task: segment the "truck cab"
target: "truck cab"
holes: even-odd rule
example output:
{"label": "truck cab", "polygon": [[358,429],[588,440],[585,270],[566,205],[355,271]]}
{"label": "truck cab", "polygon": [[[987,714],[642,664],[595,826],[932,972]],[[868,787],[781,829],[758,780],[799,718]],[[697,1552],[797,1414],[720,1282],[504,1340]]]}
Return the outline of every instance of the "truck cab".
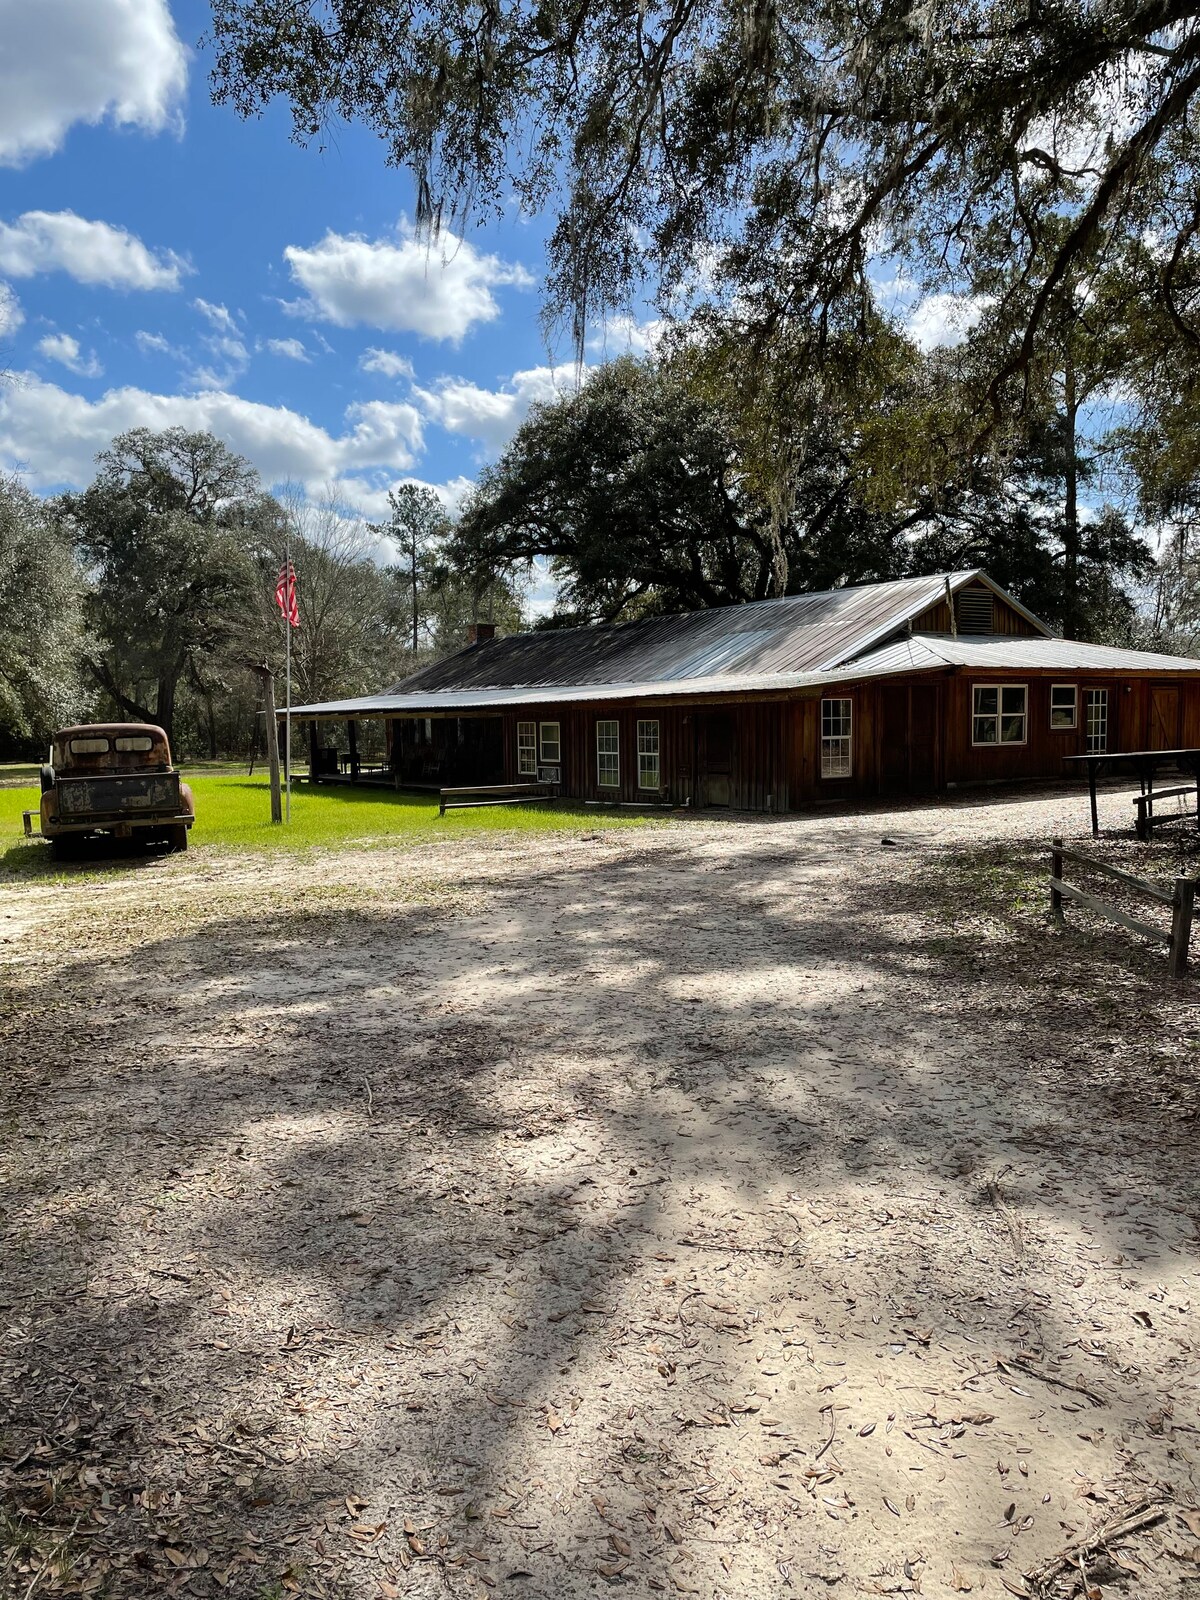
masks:
{"label": "truck cab", "polygon": [[[173,765],[166,733],[154,724],[81,724],[61,729],[53,738],[47,764],[41,770],[40,832],[59,856],[79,854],[88,841],[106,837],[163,845],[172,850],[186,850],[194,815],[193,795]],[[32,836],[32,812],[25,813],[25,834]]]}

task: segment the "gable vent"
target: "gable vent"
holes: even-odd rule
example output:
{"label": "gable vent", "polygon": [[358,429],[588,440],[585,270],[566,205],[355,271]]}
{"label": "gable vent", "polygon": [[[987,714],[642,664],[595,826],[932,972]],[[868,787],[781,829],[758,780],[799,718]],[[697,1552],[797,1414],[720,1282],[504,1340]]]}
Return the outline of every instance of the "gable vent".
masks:
{"label": "gable vent", "polygon": [[982,588],[969,588],[959,591],[955,597],[955,612],[958,631],[963,634],[991,634],[994,630],[994,596],[990,591]]}

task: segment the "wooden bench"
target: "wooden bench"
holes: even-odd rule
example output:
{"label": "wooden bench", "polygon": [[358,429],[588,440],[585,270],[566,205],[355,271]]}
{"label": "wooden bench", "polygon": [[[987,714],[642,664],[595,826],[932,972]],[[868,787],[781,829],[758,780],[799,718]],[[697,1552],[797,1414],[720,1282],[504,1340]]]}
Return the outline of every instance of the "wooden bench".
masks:
{"label": "wooden bench", "polygon": [[503,785],[482,785],[446,788],[440,790],[439,816],[444,816],[448,809],[461,809],[497,805],[523,804],[546,801],[551,798],[544,786],[536,783],[520,783]]}
{"label": "wooden bench", "polygon": [[[1200,826],[1200,789],[1195,785],[1185,785],[1168,789],[1151,790],[1133,798],[1132,802],[1137,810],[1136,832],[1138,839],[1144,842],[1150,841],[1155,823],[1162,825],[1175,821],[1196,819]],[[1174,812],[1164,816],[1155,816],[1153,806],[1156,801],[1189,796],[1198,796],[1197,811]]]}

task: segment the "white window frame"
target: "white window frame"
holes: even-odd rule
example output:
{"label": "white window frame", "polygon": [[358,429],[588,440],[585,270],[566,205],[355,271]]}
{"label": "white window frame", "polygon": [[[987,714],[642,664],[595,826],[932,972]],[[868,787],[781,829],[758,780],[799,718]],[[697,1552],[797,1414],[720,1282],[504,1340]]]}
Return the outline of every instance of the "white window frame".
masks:
{"label": "white window frame", "polygon": [[[1085,717],[1084,722],[1085,752],[1089,754],[1107,753],[1108,743],[1110,698],[1108,686],[1085,688]],[[1095,705],[1102,707],[1101,730],[1099,736],[1100,743],[1094,743],[1097,736],[1093,731],[1091,713]]]}
{"label": "white window frame", "polygon": [[638,788],[642,790],[658,791],[661,786],[661,736],[659,719],[644,719],[637,721]]}
{"label": "white window frame", "polygon": [[[1027,682],[975,682],[971,686],[972,699],[971,708],[971,745],[976,748],[1000,749],[1024,746],[1028,743],[1029,701],[1029,690]],[[1001,735],[1001,725],[1005,716],[1003,708],[1003,694],[1004,690],[1022,690],[1024,697],[1024,710],[1020,713],[1022,724],[1022,737],[1018,740],[1002,740]],[[976,724],[978,720],[992,719],[992,714],[976,712],[976,696],[981,690],[994,689],[997,693],[997,708],[994,718],[996,725],[996,739],[976,739]],[[1007,713],[1013,717],[1017,713]]]}
{"label": "white window frame", "polygon": [[[848,696],[838,697],[823,697],[820,702],[820,775],[823,780],[845,779],[853,776],[853,698]],[[827,709],[835,706],[847,709],[830,714],[828,726],[832,726],[832,716],[836,715],[839,732],[833,733],[827,732]],[[841,731],[843,717],[845,722],[845,730]]]}
{"label": "white window frame", "polygon": [[[539,723],[539,766],[561,766],[561,724],[557,721]],[[553,755],[548,754],[548,745],[553,745]],[[548,739],[548,732],[553,729],[553,737]]]}
{"label": "white window frame", "polygon": [[[1054,683],[1050,684],[1049,724],[1052,731],[1065,731],[1076,730],[1078,726],[1079,692],[1077,684]],[[1056,722],[1054,699],[1055,691],[1069,691],[1072,697],[1070,715],[1072,719],[1068,722]],[[1059,710],[1066,709],[1059,706]]]}
{"label": "white window frame", "polygon": [[[598,719],[595,724],[597,773],[597,787],[620,789],[620,724],[616,719]],[[611,739],[611,748],[605,743]]]}
{"label": "white window frame", "polygon": [[538,767],[538,749],[537,724],[533,721],[517,721],[517,768],[519,776],[536,776]]}

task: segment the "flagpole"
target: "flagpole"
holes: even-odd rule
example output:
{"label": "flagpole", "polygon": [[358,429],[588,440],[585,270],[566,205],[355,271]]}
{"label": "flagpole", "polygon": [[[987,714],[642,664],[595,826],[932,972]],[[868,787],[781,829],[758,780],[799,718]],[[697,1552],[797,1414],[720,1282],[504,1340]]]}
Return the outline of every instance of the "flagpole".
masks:
{"label": "flagpole", "polygon": [[285,725],[285,821],[290,825],[291,726],[291,636],[292,630],[291,609],[295,602],[295,589],[290,560],[290,522],[285,527],[285,584],[289,602],[284,617],[284,626],[286,641],[286,702]]}

